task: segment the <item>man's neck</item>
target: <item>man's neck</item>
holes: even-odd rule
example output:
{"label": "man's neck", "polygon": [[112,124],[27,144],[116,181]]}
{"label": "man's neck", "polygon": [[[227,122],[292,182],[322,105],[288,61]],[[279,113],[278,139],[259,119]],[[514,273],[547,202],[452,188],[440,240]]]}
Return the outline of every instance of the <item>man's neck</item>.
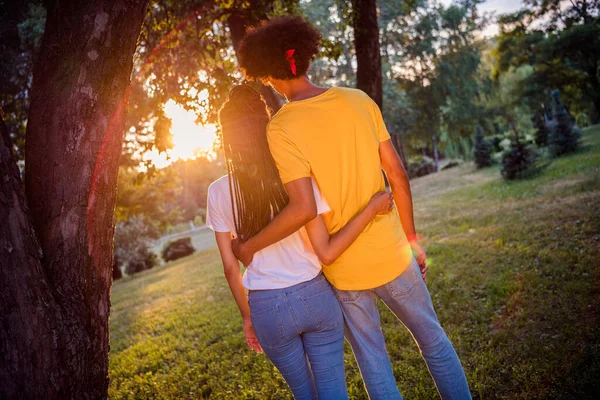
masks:
{"label": "man's neck", "polygon": [[290,85],[286,94],[286,98],[290,101],[295,101],[308,99],[319,95],[325,92],[328,89],[314,85],[307,76],[304,76],[294,81]]}

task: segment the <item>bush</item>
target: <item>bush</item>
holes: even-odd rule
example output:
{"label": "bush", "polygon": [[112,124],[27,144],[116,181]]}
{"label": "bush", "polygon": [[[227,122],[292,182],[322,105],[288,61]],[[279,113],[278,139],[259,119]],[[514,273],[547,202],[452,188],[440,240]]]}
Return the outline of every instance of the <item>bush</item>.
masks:
{"label": "bush", "polygon": [[442,171],[457,167],[461,165],[461,162],[457,160],[451,160],[441,168]]}
{"label": "bush", "polygon": [[191,242],[191,237],[185,237],[169,243],[166,245],[162,252],[162,257],[165,262],[173,261],[192,254],[196,251]]}
{"label": "bush", "polygon": [[553,110],[555,125],[549,137],[548,143],[550,150],[551,157],[557,157],[577,151],[579,147],[580,131],[576,129],[572,118],[565,108],[560,99],[560,92],[557,90],[552,93],[554,106]]}
{"label": "bush", "polygon": [[150,251],[152,240],[158,238],[158,228],[156,223],[142,216],[135,216],[117,223],[115,231],[115,257],[121,265],[125,265],[125,270],[127,274],[131,274],[154,267],[158,261],[155,254]]}
{"label": "bush", "polygon": [[142,247],[132,258],[128,263],[126,267],[126,271],[128,275],[130,275],[146,270],[150,269],[154,267],[158,264],[158,258],[155,253],[154,253],[147,248]]}
{"label": "bush", "polygon": [[113,265],[113,269],[112,274],[113,280],[117,280],[122,278],[123,274],[122,273],[121,267],[122,263],[118,256],[114,254]]}
{"label": "bush", "polygon": [[482,128],[477,125],[475,137],[474,156],[474,161],[477,168],[484,168],[492,165],[493,163],[491,155],[491,151],[492,147],[488,141],[484,137]]}
{"label": "bush", "polygon": [[539,108],[535,113],[532,118],[532,122],[536,130],[535,135],[535,142],[538,147],[543,147],[547,146],[548,142],[549,130],[544,117],[544,114]]}
{"label": "bush", "polygon": [[551,157],[557,157],[577,151],[580,144],[579,142],[581,134],[579,130],[575,128],[570,117],[566,112],[565,114],[558,115],[556,119],[556,124],[553,130],[549,136],[549,146]]}
{"label": "bush", "polygon": [[433,161],[431,158],[424,156],[418,156],[414,157],[409,158],[407,171],[410,178],[415,178],[427,175],[435,172],[435,166]]}
{"label": "bush", "polygon": [[575,117],[575,121],[576,125],[580,128],[585,128],[591,125],[591,120],[588,114],[584,112],[579,112]]}
{"label": "bush", "polygon": [[532,175],[539,172],[540,168],[538,163],[539,157],[538,153],[518,140],[514,140],[512,143],[511,149],[504,153],[502,160],[502,169],[501,173],[505,180],[510,180],[521,179]]}

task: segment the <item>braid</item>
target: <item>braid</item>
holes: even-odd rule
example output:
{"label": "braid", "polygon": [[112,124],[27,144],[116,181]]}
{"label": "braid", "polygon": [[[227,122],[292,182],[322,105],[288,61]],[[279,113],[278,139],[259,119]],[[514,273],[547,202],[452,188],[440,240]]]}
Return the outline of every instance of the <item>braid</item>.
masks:
{"label": "braid", "polygon": [[241,85],[232,89],[229,100],[225,103],[219,114],[223,148],[228,172],[231,198],[235,227],[239,238],[246,240],[255,235],[267,225],[275,215],[281,211],[289,202],[289,198],[280,179],[278,171],[269,149],[266,134],[266,129],[270,116],[265,103],[258,92],[249,86]]}

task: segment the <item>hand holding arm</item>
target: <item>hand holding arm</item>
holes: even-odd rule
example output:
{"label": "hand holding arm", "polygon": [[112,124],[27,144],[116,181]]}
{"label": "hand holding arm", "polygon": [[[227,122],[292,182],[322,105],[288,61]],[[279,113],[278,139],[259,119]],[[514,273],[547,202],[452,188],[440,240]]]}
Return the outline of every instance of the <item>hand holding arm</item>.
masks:
{"label": "hand holding arm", "polygon": [[374,195],[366,207],[354,218],[340,230],[333,235],[330,235],[324,222],[320,215],[306,225],[307,232],[312,245],[321,263],[325,265],[330,265],[342,255],[358,237],[372,220],[378,215],[382,215],[390,212],[393,208],[393,195],[389,192],[379,192]]}

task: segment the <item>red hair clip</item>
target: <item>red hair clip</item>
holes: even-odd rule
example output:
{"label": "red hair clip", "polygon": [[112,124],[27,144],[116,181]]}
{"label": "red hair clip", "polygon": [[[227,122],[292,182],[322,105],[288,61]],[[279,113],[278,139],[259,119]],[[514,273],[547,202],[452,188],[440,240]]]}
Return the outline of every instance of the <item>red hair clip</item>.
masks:
{"label": "red hair clip", "polygon": [[288,62],[290,66],[291,71],[294,76],[296,76],[297,73],[296,62],[293,56],[295,52],[295,49],[290,49],[286,51],[286,59]]}

